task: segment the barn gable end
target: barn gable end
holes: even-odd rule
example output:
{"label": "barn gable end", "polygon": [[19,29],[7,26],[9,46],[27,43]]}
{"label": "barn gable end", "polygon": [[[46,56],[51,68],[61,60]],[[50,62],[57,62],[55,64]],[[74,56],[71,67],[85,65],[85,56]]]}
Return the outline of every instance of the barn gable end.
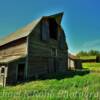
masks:
{"label": "barn gable end", "polygon": [[[30,34],[28,37],[28,66],[29,66],[28,69],[29,77],[40,76],[45,74],[56,73],[63,72],[67,70],[67,59],[68,53],[67,49],[68,49],[65,39],[65,34],[61,26],[61,24],[58,24],[56,20],[56,17],[52,16],[45,16],[47,17],[43,17],[42,20],[41,20]],[[50,21],[52,21],[52,19],[55,23],[54,24],[58,25],[57,26],[56,29],[54,29],[52,30],[54,31],[50,31],[50,22]],[[56,30],[57,31],[57,35],[55,39],[55,36],[52,36],[56,33],[49,33],[51,32],[55,32],[55,30]],[[50,36],[51,34],[53,35],[51,36]],[[51,22],[52,23],[54,22]]]}

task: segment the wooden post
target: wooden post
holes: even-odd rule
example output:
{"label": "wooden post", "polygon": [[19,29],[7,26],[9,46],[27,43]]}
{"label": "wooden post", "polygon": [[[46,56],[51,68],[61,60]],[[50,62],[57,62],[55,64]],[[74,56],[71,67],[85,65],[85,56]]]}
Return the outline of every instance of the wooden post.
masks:
{"label": "wooden post", "polygon": [[[7,72],[8,68],[4,66],[1,66],[0,72],[2,80],[2,86],[5,87],[6,86],[6,82]],[[2,68],[4,68],[4,73],[1,73]]]}

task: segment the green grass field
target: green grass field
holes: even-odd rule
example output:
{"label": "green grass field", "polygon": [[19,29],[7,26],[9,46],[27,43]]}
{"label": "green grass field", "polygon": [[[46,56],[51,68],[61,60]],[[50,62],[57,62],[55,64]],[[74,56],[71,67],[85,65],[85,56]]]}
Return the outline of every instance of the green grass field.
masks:
{"label": "green grass field", "polygon": [[[52,79],[39,80],[26,83],[14,86],[8,86],[4,88],[1,87],[0,90],[0,100],[99,100],[100,98],[100,73],[98,72],[93,72],[82,74],[78,74],[84,72],[72,72],[70,73],[74,75],[60,75],[56,76]],[[100,64],[93,63],[89,64],[90,63],[87,63],[83,64],[84,69],[85,68],[88,68],[88,70],[94,67],[95,67],[96,70],[100,69]],[[92,70],[94,70],[93,68]]]}
{"label": "green grass field", "polygon": [[66,78],[58,80],[56,79],[40,80],[23,84],[22,84],[15,86],[7,87],[3,89],[2,87],[0,90],[0,100],[67,100],[65,99],[72,100],[98,100],[100,97],[100,74],[98,73],[92,73],[82,76],[78,76],[78,75],[71,78]]}
{"label": "green grass field", "polygon": [[83,63],[83,68],[84,68],[94,71],[99,71],[100,73],[100,63]]}

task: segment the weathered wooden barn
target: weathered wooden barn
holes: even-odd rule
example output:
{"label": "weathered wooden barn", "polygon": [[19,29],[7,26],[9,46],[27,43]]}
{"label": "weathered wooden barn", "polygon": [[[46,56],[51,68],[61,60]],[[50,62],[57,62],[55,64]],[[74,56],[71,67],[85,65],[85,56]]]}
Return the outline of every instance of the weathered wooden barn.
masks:
{"label": "weathered wooden barn", "polygon": [[63,17],[63,13],[59,13],[54,15],[48,16],[44,16],[32,22],[31,23],[15,32],[0,40],[0,84],[4,83],[5,86],[6,82],[8,84],[26,80],[31,79],[37,78],[43,75],[46,75],[54,73],[61,73],[66,71],[67,69],[68,61],[65,59],[68,59],[68,49],[67,44],[65,38],[65,34],[63,29],[61,25],[62,17]]}
{"label": "weathered wooden barn", "polygon": [[82,60],[78,57],[74,55],[73,56],[70,52],[68,55],[68,69],[71,70],[82,69]]}

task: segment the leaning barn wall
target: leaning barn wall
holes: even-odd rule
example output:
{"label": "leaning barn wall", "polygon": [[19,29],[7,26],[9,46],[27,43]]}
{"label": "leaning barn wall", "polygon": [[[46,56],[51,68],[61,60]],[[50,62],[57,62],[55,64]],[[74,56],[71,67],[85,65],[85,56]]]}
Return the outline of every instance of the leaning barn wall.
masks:
{"label": "leaning barn wall", "polygon": [[44,44],[46,43],[41,43],[40,39],[41,41],[40,32],[40,27],[42,26],[38,25],[38,27],[36,27],[35,31],[31,33],[28,39],[28,77],[33,78],[33,77],[37,77],[37,73],[40,74],[48,73],[47,72],[48,61],[47,57],[50,56],[50,50],[46,47],[48,46]]}
{"label": "leaning barn wall", "polygon": [[[29,76],[27,77],[31,77],[44,74],[53,73],[54,71],[54,69],[52,65],[53,64],[53,60],[54,58],[56,62],[55,67],[57,72],[65,72],[67,69],[67,62],[68,52],[66,48],[66,46],[64,50],[61,50],[59,47],[59,41],[53,40],[46,41],[42,41],[41,34],[41,25],[40,23],[30,35],[28,39],[28,67],[29,65],[28,71],[29,75],[28,73]],[[52,55],[52,48],[56,48],[57,50],[57,55],[56,57]]]}

